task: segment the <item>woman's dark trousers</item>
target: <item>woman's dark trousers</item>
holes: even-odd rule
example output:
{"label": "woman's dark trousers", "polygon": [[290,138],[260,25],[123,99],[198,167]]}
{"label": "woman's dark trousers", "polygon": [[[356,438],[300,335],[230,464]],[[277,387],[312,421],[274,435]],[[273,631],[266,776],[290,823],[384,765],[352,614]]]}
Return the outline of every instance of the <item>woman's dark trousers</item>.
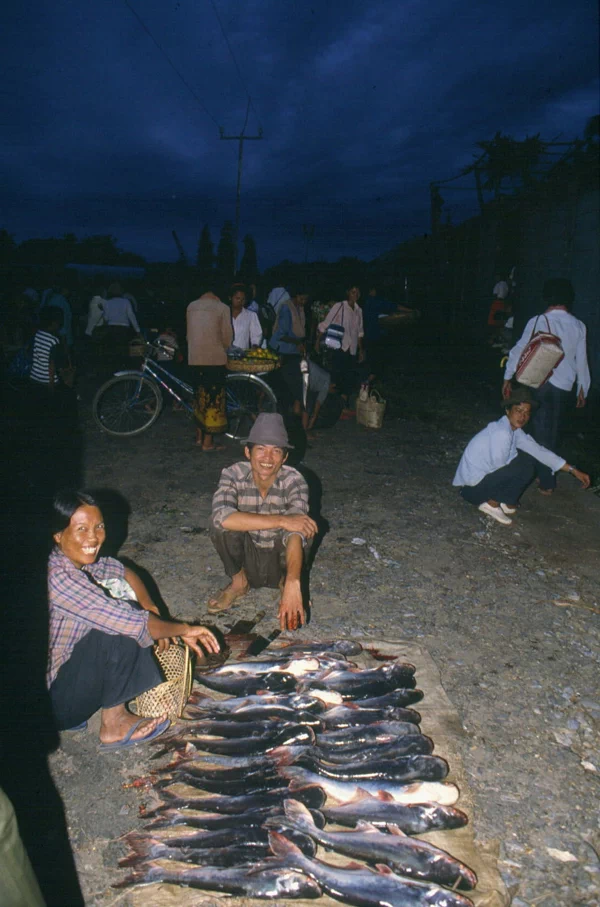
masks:
{"label": "woman's dark trousers", "polygon": [[52,706],[59,731],[80,725],[100,708],[109,708],[128,702],[141,693],[160,684],[163,679],[151,647],[141,648],[133,638],[120,635],[112,635],[93,629],[76,644],[69,659],[63,664],[50,688]]}

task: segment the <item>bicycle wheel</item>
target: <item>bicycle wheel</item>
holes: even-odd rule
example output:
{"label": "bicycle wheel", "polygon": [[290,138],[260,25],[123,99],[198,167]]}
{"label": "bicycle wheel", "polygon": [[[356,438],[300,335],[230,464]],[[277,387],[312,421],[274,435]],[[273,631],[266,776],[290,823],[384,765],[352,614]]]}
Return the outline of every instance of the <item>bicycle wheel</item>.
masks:
{"label": "bicycle wheel", "polygon": [[235,373],[227,375],[226,386],[226,400],[228,423],[227,436],[235,440],[240,440],[246,438],[259,413],[264,412],[276,412],[277,402],[275,394],[272,389],[263,379],[256,375],[244,373]]}
{"label": "bicycle wheel", "polygon": [[97,425],[103,430],[114,436],[132,436],[143,432],[155,422],[162,408],[162,397],[159,387],[152,381],[142,375],[129,374],[114,377],[103,385],[96,394],[92,406],[93,416]]}

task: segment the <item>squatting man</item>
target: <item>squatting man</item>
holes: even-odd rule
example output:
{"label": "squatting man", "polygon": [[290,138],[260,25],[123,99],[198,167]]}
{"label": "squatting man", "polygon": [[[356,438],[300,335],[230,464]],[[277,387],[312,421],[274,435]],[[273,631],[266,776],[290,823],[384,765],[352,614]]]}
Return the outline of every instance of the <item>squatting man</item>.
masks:
{"label": "squatting man", "polygon": [[258,416],[245,442],[245,460],[223,470],[213,499],[210,537],[232,582],[207,604],[209,612],[214,613],[227,610],[251,588],[280,588],[279,617],[281,629],[296,630],[304,624],[306,617],[301,584],[301,575],[309,544],[318,531],[317,523],[308,516],[308,486],[302,475],[295,469],[285,465],[291,446],[281,414],[263,413]]}

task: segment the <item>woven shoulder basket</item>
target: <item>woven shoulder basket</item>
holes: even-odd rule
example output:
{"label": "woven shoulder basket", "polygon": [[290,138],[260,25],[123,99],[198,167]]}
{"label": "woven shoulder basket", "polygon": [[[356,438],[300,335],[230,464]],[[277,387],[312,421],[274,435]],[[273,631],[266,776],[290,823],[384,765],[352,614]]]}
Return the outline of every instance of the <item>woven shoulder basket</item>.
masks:
{"label": "woven shoulder basket", "polygon": [[161,653],[155,645],[154,652],[166,679],[163,683],[139,695],[130,705],[131,711],[142,717],[156,717],[165,714],[172,719],[181,717],[191,691],[193,677],[191,656],[189,647],[183,644],[173,644],[165,651]]}
{"label": "woven shoulder basket", "polygon": [[271,371],[279,366],[279,360],[271,359],[238,359],[228,358],[227,363],[227,369],[230,371],[257,374]]}

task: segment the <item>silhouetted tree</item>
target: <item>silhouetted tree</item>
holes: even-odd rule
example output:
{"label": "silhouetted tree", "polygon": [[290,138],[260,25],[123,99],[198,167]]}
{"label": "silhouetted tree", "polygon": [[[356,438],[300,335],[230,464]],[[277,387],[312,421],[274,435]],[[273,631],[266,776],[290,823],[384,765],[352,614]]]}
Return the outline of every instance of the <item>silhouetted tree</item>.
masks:
{"label": "silhouetted tree", "polygon": [[204,225],[198,244],[197,257],[197,267],[199,274],[201,280],[209,276],[212,272],[215,259],[214,248],[210,233],[210,229],[208,225]]}
{"label": "silhouetted tree", "polygon": [[239,275],[241,279],[248,283],[255,283],[258,276],[258,270],[256,246],[254,238],[249,233],[243,238],[244,246],[244,251],[239,270]]}
{"label": "silhouetted tree", "polygon": [[493,192],[495,198],[499,197],[503,184],[508,179],[513,189],[516,183],[526,187],[531,186],[534,180],[534,171],[537,166],[544,151],[544,144],[540,139],[539,134],[529,137],[522,141],[517,141],[510,137],[497,132],[491,141],[476,143],[485,153],[485,158],[477,166],[484,175],[483,188]]}
{"label": "silhouetted tree", "polygon": [[234,227],[232,221],[226,221],[222,227],[216,257],[216,268],[219,281],[226,283],[231,283],[234,276],[235,248],[234,235]]}

